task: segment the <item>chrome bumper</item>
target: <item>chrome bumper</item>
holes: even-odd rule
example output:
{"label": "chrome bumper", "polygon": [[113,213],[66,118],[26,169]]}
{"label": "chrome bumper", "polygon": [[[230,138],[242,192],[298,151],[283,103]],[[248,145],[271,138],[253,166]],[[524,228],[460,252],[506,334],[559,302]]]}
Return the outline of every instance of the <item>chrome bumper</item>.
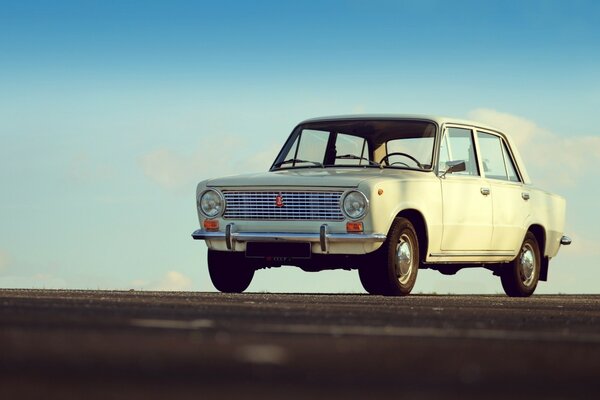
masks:
{"label": "chrome bumper", "polygon": [[335,233],[329,233],[327,224],[321,225],[319,233],[268,232],[235,232],[235,224],[231,223],[226,226],[226,232],[211,232],[200,229],[192,232],[192,238],[196,240],[225,240],[228,250],[235,250],[235,242],[301,242],[320,243],[321,251],[328,252],[330,242],[383,242],[387,239],[385,234]]}
{"label": "chrome bumper", "polygon": [[560,240],[561,245],[570,245],[572,243],[572,239],[569,237],[565,235],[566,236],[562,236],[561,241]]}

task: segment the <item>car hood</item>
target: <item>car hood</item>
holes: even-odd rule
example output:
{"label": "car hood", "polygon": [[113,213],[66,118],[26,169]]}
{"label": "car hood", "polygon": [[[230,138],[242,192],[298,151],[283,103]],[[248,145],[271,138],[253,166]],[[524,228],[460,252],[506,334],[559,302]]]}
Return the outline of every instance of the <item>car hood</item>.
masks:
{"label": "car hood", "polygon": [[397,169],[361,168],[304,168],[300,169],[289,169],[259,173],[238,175],[208,180],[205,185],[213,187],[252,187],[256,186],[291,187],[313,187],[317,186],[330,187],[340,187],[349,188],[356,187],[365,180],[395,177],[396,179],[411,176],[423,176],[423,172]]}

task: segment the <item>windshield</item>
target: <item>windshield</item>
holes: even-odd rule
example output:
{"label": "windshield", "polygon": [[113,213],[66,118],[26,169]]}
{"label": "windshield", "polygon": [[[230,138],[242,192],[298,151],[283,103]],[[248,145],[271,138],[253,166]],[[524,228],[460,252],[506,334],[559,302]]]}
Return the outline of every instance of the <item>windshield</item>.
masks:
{"label": "windshield", "polygon": [[383,167],[423,170],[431,170],[436,126],[431,122],[408,120],[342,120],[338,121],[308,123],[297,127],[284,146],[271,169],[298,168],[357,167]]}

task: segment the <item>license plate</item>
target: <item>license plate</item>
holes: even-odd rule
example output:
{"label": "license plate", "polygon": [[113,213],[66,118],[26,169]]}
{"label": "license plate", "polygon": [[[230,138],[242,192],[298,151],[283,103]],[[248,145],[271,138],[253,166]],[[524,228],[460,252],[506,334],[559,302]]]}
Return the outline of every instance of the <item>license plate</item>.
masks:
{"label": "license plate", "polygon": [[249,242],[246,246],[246,257],[253,258],[293,259],[306,259],[311,257],[311,243],[278,243],[256,242]]}

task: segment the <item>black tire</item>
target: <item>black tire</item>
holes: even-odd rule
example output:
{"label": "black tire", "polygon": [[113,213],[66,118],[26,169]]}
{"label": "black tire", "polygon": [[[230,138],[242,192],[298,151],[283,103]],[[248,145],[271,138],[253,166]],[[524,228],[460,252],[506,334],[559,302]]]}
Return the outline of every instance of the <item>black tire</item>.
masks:
{"label": "black tire", "polygon": [[221,292],[230,293],[240,293],[247,289],[252,280],[255,269],[247,263],[243,253],[208,250],[208,268],[211,280],[215,288]]}
{"label": "black tire", "polygon": [[380,294],[388,296],[401,296],[408,295],[415,285],[420,261],[418,236],[410,220],[400,217],[394,220],[387,239],[379,250],[373,253],[371,262],[359,269],[359,276],[364,289],[371,294]]}
{"label": "black tire", "polygon": [[363,287],[368,294],[375,295],[379,295],[383,294],[384,290],[381,283],[381,279],[378,279],[376,275],[373,271],[373,267],[372,263],[365,263],[367,264],[359,268],[359,278]]}
{"label": "black tire", "polygon": [[502,286],[506,294],[511,297],[528,297],[533,294],[538,284],[541,265],[541,257],[538,243],[536,238],[531,232],[527,232],[524,240],[518,255],[505,269],[500,275]]}

